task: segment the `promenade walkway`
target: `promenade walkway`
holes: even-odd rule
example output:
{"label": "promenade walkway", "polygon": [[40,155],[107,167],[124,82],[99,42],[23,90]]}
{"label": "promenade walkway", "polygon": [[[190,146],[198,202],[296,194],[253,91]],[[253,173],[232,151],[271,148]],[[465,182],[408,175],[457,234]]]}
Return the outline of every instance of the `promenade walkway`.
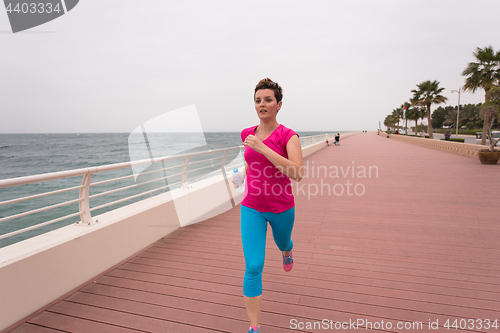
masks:
{"label": "promenade walkway", "polygon": [[[261,320],[263,332],[374,332],[430,332],[429,322],[439,324],[439,331],[449,331],[442,325],[456,323],[462,332],[500,332],[500,224],[499,213],[500,165],[481,165],[478,160],[393,140],[373,133],[361,133],[341,140],[341,145],[327,147],[307,158],[309,175],[296,188],[296,220],[293,234],[295,266],[290,273],[283,272],[280,252],[276,249],[269,231],[263,283],[264,293]],[[239,206],[215,218],[180,229],[46,309],[12,331],[16,333],[37,332],[44,333],[67,332],[83,333],[116,332],[245,332],[248,328],[242,293],[244,267],[239,230]],[[331,329],[298,329],[322,320],[333,321]],[[408,329],[397,329],[398,321],[405,325]],[[490,327],[497,318],[499,328]],[[356,329],[348,322],[361,324]],[[329,171],[326,177],[322,165]],[[346,329],[338,329],[343,322]]]}

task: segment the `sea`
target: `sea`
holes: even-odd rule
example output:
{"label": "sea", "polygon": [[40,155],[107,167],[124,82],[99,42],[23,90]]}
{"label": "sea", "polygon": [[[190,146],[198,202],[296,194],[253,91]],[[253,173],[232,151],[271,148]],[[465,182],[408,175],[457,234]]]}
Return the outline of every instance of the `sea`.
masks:
{"label": "sea", "polygon": [[[53,134],[0,134],[0,180],[127,162],[139,159],[146,159],[150,156],[169,156],[225,148],[241,146],[240,132],[204,132],[202,137],[179,133],[155,138],[146,143],[149,150],[142,149],[142,155],[133,153],[132,145],[145,145],[132,141],[130,133],[75,133]],[[129,189],[90,199],[91,208],[96,207],[141,193],[147,190],[154,192],[92,211],[94,216],[164,192],[177,187],[180,180],[179,169],[173,168],[177,162],[158,163],[150,165],[146,168],[126,168],[92,175],[92,183],[112,179],[128,177],[122,180],[92,187],[89,195],[93,195],[124,187],[130,187]],[[67,178],[11,187],[0,188],[0,202],[81,185],[83,175]],[[41,223],[78,212],[78,203],[71,204],[0,222],[0,236]],[[79,189],[71,191],[0,206],[0,219],[33,210],[77,199],[79,195]],[[70,218],[21,233],[0,240],[1,248],[76,222],[80,219],[78,215]],[[210,162],[205,162],[205,168],[190,174],[194,182],[220,170],[220,166],[210,166]],[[296,131],[302,137],[325,134],[325,132],[309,131]],[[228,159],[229,164],[239,165],[237,159],[238,150],[235,150],[235,156]],[[154,182],[153,174],[160,175],[168,178]],[[173,166],[171,170],[158,171],[169,167]],[[241,158],[242,151],[238,151]],[[154,190],[160,187],[164,189]]]}

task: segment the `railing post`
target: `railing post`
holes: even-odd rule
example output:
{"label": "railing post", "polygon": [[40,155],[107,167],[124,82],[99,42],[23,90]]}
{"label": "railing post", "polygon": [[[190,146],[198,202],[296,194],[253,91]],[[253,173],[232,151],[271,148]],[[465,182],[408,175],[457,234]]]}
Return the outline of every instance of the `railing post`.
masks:
{"label": "railing post", "polygon": [[79,203],[80,219],[82,219],[75,224],[79,225],[90,225],[93,223],[90,211],[89,194],[90,185],[92,176],[92,173],[88,173],[84,175],[81,186],[85,186],[80,189],[79,198],[80,199]]}
{"label": "railing post", "polygon": [[227,149],[224,153],[224,155],[221,162],[221,169],[224,175],[227,172],[225,168],[226,166],[226,164],[228,152]]}
{"label": "railing post", "polygon": [[187,170],[189,162],[190,156],[186,157],[182,168],[181,180],[182,184],[182,188],[186,189],[187,191],[188,187],[187,174]]}
{"label": "railing post", "polygon": [[228,151],[226,150],[222,159],[221,166],[221,170],[226,186],[232,207],[235,207],[236,205],[234,200],[232,194],[229,182],[227,175],[226,164],[227,159]]}

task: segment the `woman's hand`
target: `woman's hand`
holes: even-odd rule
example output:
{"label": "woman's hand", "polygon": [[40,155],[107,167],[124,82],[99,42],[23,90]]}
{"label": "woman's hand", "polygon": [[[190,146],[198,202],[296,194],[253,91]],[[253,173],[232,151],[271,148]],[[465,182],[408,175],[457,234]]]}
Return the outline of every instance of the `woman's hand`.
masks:
{"label": "woman's hand", "polygon": [[286,146],[288,157],[288,159],[280,155],[264,144],[260,139],[250,134],[245,140],[243,144],[262,154],[275,166],[288,177],[298,181],[302,180],[303,174],[303,159],[300,141],[297,135],[293,135],[289,140]]}
{"label": "woman's hand", "polygon": [[247,146],[260,153],[263,154],[269,149],[259,138],[254,135],[248,135],[243,143],[244,146]]}

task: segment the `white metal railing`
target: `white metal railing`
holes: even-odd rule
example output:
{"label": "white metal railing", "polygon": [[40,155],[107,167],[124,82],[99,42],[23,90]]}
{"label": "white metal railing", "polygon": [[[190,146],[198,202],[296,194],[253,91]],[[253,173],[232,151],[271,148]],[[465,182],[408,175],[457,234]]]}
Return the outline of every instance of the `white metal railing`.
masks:
{"label": "white metal railing", "polygon": [[[0,218],[0,223],[26,216],[77,203],[80,209],[76,212],[0,235],[0,240],[6,238],[74,217],[79,216],[78,225],[91,225],[99,222],[93,219],[90,212],[163,190],[172,190],[176,187],[188,188],[189,182],[196,179],[200,180],[218,170],[222,173],[226,173],[226,167],[240,167],[244,165],[243,156],[238,156],[243,146],[226,148],[166,157],[162,157],[137,161],[113,164],[30,176],[0,180],[0,189],[11,187],[79,176],[83,178],[80,185],[8,200],[0,202],[0,208],[9,205],[46,197],[53,195],[79,190],[78,198],[15,214],[8,215]],[[141,176],[161,173],[159,177],[141,182],[136,182],[132,185],[125,186],[91,195],[89,190],[95,187],[124,181],[135,177],[134,174],[91,183],[93,175],[115,170],[130,168],[135,166],[162,163],[163,167],[158,170],[142,172]],[[137,190],[144,185],[157,183],[161,181],[176,179],[176,176],[179,180],[147,190],[142,190],[138,193],[92,207],[89,200],[129,190]],[[334,134],[324,134],[300,138],[302,148],[329,140]],[[178,163],[165,168],[165,162]],[[172,174],[166,176],[166,171],[179,170]],[[209,158],[198,160],[193,159],[206,156],[210,154]],[[189,169],[194,165],[196,169]],[[210,155],[221,155],[214,157]]]}

